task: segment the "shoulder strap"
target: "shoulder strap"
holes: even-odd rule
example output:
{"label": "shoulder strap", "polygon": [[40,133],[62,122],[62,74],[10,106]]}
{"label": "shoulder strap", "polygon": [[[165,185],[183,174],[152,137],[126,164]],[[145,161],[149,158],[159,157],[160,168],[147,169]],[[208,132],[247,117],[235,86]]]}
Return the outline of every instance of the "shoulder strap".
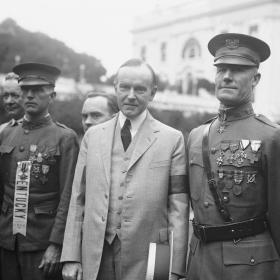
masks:
{"label": "shoulder strap", "polygon": [[217,189],[217,185],[212,171],[211,170],[211,165],[209,155],[209,133],[212,122],[206,125],[203,133],[202,148],[202,154],[204,166],[207,176],[207,178],[210,190],[214,199],[214,201],[219,212],[225,222],[229,222],[232,221],[228,208],[227,208],[222,199],[220,194]]}

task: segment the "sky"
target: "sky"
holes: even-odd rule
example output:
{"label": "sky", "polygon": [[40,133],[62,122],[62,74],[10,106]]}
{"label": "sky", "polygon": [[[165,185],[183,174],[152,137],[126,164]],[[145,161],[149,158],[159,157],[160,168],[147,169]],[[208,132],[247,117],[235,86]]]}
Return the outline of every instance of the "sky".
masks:
{"label": "sky", "polygon": [[159,0],[58,0],[8,0],[6,1],[1,1],[0,18],[0,23],[7,18],[12,18],[22,27],[33,32],[42,32],[53,38],[60,40],[73,49],[78,52],[83,52],[94,56],[99,59],[107,70],[109,75],[114,73],[117,69],[124,61],[132,56],[132,37],[131,32],[135,16],[144,14],[155,8]]}

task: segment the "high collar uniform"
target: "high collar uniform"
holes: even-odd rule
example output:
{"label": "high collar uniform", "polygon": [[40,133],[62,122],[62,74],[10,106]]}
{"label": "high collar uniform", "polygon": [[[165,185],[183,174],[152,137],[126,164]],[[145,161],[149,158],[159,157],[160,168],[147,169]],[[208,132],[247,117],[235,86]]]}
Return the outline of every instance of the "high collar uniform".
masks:
{"label": "high collar uniform", "polygon": [[[33,251],[46,249],[51,242],[58,244],[62,244],[65,223],[71,192],[72,182],[75,165],[78,153],[78,143],[76,134],[70,129],[61,124],[54,122],[49,115],[35,122],[24,120],[12,123],[5,128],[0,135],[0,146],[1,182],[3,186],[3,199],[2,208],[0,216],[0,246],[8,250]],[[31,163],[28,210],[26,237],[20,234],[13,235],[13,220],[14,198],[18,162],[30,161]]]}
{"label": "high collar uniform", "polygon": [[[279,279],[280,267],[279,257],[280,249],[280,203],[280,177],[279,173],[280,159],[280,133],[279,126],[271,122],[263,116],[254,114],[252,106],[249,102],[237,108],[225,108],[221,106],[217,117],[211,124],[209,135],[209,151],[211,166],[220,196],[227,207],[234,222],[242,221],[261,216],[267,216],[271,228],[263,233],[238,240],[204,243],[193,236],[190,245],[190,254],[188,268],[188,279],[195,280],[206,279],[210,280],[257,279],[268,279],[275,280]],[[202,156],[202,141],[205,124],[191,131],[187,146],[188,182],[195,221],[200,224],[216,226],[226,224],[218,211],[208,184]]]}

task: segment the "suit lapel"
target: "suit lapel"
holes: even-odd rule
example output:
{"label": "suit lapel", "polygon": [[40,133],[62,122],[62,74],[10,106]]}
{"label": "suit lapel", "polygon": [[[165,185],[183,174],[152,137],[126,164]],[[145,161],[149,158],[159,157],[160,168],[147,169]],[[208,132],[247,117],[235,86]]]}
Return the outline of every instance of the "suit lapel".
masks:
{"label": "suit lapel", "polygon": [[116,115],[113,119],[106,123],[105,124],[102,128],[101,145],[101,152],[106,178],[108,185],[110,185],[110,180],[111,160],[111,156],[113,143],[115,130],[116,124],[118,119],[118,115]]}
{"label": "suit lapel", "polygon": [[143,124],[140,128],[138,138],[136,144],[135,142],[135,147],[129,164],[128,169],[130,169],[140,158],[149,148],[155,141],[157,137],[156,134],[159,130],[159,129],[156,125],[155,121],[149,113],[148,113],[146,118]]}

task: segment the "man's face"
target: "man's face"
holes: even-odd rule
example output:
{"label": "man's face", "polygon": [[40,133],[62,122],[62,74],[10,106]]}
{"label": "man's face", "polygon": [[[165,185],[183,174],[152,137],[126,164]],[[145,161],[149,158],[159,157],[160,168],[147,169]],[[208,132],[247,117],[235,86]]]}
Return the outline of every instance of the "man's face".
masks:
{"label": "man's face", "polygon": [[260,79],[260,75],[257,71],[257,67],[252,67],[236,65],[225,64],[217,65],[216,79],[215,77],[216,91],[216,96],[219,101],[223,104],[227,106],[234,107],[248,102],[252,100],[253,90],[258,83]]}
{"label": "man's face", "polygon": [[115,88],[117,95],[118,105],[123,114],[128,118],[132,119],[138,116],[147,108],[148,104],[153,98],[155,94],[152,90],[153,87],[152,82],[152,72],[144,65],[139,66],[126,66],[119,69],[118,75],[116,81]]}
{"label": "man's face", "polygon": [[4,85],[3,88],[3,101],[4,107],[9,116],[13,118],[17,119],[21,118],[24,112],[23,107],[23,102],[22,93],[17,81],[15,80],[7,80]]}
{"label": "man's face", "polygon": [[23,94],[23,101],[25,112],[28,116],[33,117],[41,117],[45,116],[48,112],[48,108],[50,104],[53,100],[55,94],[54,91],[53,87],[48,85],[28,85],[24,86],[20,86]]}
{"label": "man's face", "polygon": [[108,102],[106,98],[101,96],[98,96],[94,97],[90,97],[85,100],[82,110],[82,123],[84,131],[85,131],[91,126],[96,125],[100,123],[102,123],[108,120],[112,117],[109,106],[108,107]]}

